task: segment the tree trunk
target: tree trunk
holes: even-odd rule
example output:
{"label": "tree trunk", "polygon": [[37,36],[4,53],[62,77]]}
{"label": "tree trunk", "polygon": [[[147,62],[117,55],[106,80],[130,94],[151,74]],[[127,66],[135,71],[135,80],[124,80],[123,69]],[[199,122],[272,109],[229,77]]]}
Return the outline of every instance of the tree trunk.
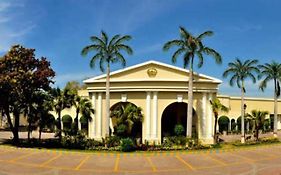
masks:
{"label": "tree trunk", "polygon": [[61,119],[61,111],[59,111],[58,114],[58,135],[60,142],[62,138],[62,132]]}
{"label": "tree trunk", "polygon": [[245,143],[245,136],[244,121],[244,116],[245,112],[244,103],[244,95],[245,91],[244,93],[245,88],[244,85],[244,81],[242,81],[241,94],[241,143]]}
{"label": "tree trunk", "polygon": [[19,139],[18,134],[18,132],[16,132],[15,127],[11,118],[10,113],[8,105],[5,109],[5,114],[7,117],[7,118],[11,132],[13,133],[13,141],[16,145],[18,142],[18,137]]}
{"label": "tree trunk", "polygon": [[15,145],[18,145],[19,141],[19,135],[18,131],[19,127],[19,119],[20,115],[19,112],[16,112],[12,115],[14,115],[14,119],[15,121],[13,133],[14,137],[13,140]]}
{"label": "tree trunk", "polygon": [[28,142],[30,142],[31,128],[31,118],[28,122]]}
{"label": "tree trunk", "polygon": [[107,70],[106,81],[106,117],[105,128],[106,126],[105,130],[106,128],[105,132],[105,136],[109,136],[109,127],[110,111],[110,88],[109,90],[110,86],[110,66],[108,61],[107,65],[107,69],[106,72]]}
{"label": "tree trunk", "polygon": [[[191,63],[190,66],[189,78],[188,82],[189,80],[188,93],[188,102],[187,119],[187,137],[191,138],[192,136],[192,125],[193,109],[193,71],[192,64],[194,63]],[[192,59],[193,61],[193,58]]]}
{"label": "tree trunk", "polygon": [[76,110],[76,114],[75,121],[76,122],[75,125],[76,123],[75,128],[75,133],[79,133],[78,132],[79,128],[78,130],[79,126],[79,121],[77,120],[79,120],[78,116],[79,114],[79,110]]}
{"label": "tree trunk", "polygon": [[219,115],[215,114],[215,119],[214,132],[214,141],[216,145],[217,142],[217,124],[218,116]]}
{"label": "tree trunk", "polygon": [[39,127],[39,142],[41,142],[42,129],[42,127]]}
{"label": "tree trunk", "polygon": [[274,137],[277,137],[277,117],[278,107],[278,103],[277,98],[278,100],[277,93],[277,82],[278,81],[274,80],[275,85],[274,98],[274,132],[273,130]]}

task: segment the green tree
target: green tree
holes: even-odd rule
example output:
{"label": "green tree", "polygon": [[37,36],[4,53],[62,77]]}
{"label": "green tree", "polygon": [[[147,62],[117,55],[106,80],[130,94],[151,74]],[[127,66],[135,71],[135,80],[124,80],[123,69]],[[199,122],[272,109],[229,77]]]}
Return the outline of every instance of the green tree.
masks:
{"label": "green tree", "polygon": [[122,53],[122,51],[126,51],[125,52],[130,55],[134,53],[131,47],[123,43],[130,40],[131,40],[131,36],[127,35],[122,36],[120,35],[115,35],[110,40],[108,36],[105,32],[101,31],[101,37],[95,36],[90,37],[90,38],[93,43],[94,44],[89,45],[84,48],[83,49],[81,53],[84,57],[85,56],[90,52],[92,51],[96,54],[91,58],[90,64],[90,68],[94,68],[97,61],[99,64],[100,70],[105,73],[104,63],[106,66],[106,125],[105,123],[106,129],[106,135],[109,135],[109,129],[110,107],[110,94],[109,90],[110,84],[110,64],[120,62],[124,68],[126,64],[126,61]]}
{"label": "green tree", "polygon": [[188,96],[188,103],[187,128],[187,136],[191,138],[192,132],[192,125],[193,105],[192,107],[193,101],[193,72],[194,60],[196,56],[198,60],[198,68],[202,67],[204,60],[204,55],[212,56],[215,59],[216,63],[221,64],[222,60],[222,59],[219,53],[213,49],[204,45],[203,40],[205,37],[214,35],[212,31],[207,31],[197,36],[194,36],[189,33],[185,28],[181,27],[180,28],[180,39],[171,40],[164,44],[163,49],[164,51],[168,51],[169,49],[173,47],[177,47],[177,49],[174,53],[172,57],[172,63],[176,63],[177,58],[182,55],[183,55],[183,66],[185,69],[188,65],[189,67],[189,71],[190,71],[189,75]]}
{"label": "green tree", "polygon": [[[11,48],[0,60],[0,108],[4,110],[4,112],[7,117],[10,129],[13,134],[13,140],[16,145],[19,141],[18,128],[19,128],[20,114],[22,114],[33,104],[33,100],[32,96],[38,92],[42,91],[46,91],[50,89],[50,84],[53,83],[52,79],[55,75],[55,72],[51,69],[50,64],[45,57],[41,57],[40,59],[36,58],[34,53],[36,49],[28,49],[23,47],[19,45],[16,45],[11,47]],[[11,113],[13,116],[13,120],[12,122]]]}
{"label": "green tree", "polygon": [[242,134],[241,138],[241,142],[245,144],[245,130],[244,125],[245,107],[244,96],[246,92],[245,83],[245,79],[249,79],[254,83],[256,83],[256,78],[255,73],[258,74],[259,70],[257,66],[258,60],[251,60],[249,59],[244,62],[237,58],[234,62],[229,62],[228,67],[224,72],[222,77],[226,78],[231,75],[229,82],[230,86],[234,86],[235,83],[237,87],[241,89],[241,134]]}
{"label": "green tree", "polygon": [[53,100],[53,108],[57,115],[59,116],[57,118],[58,122],[57,124],[58,136],[61,141],[62,136],[61,133],[62,135],[61,114],[62,110],[67,109],[65,108],[70,108],[73,104],[73,94],[68,90],[70,89],[65,89],[61,90],[60,88],[53,88],[51,94],[52,92]]}
{"label": "green tree", "polygon": [[252,109],[251,114],[247,114],[247,117],[249,117],[253,123],[253,125],[254,127],[256,140],[259,140],[259,130],[263,128],[265,121],[265,117],[270,113],[267,111],[253,110]]}
{"label": "green tree", "polygon": [[94,114],[94,109],[93,109],[91,101],[89,99],[83,98],[77,95],[75,98],[74,102],[74,106],[76,110],[75,125],[75,132],[77,132],[79,127],[78,124],[79,126],[78,117],[79,119],[79,114],[81,114],[84,118],[85,116],[88,121],[91,120],[91,114]]}
{"label": "green tree", "polygon": [[119,104],[121,105],[111,112],[111,117],[115,117],[117,120],[117,127],[125,124],[126,128],[127,135],[130,135],[133,127],[134,125],[135,124],[143,121],[143,114],[141,113],[142,109],[130,103],[129,103],[125,105],[123,104]]}
{"label": "green tree", "polygon": [[273,81],[274,85],[274,137],[277,137],[277,121],[278,103],[278,97],[280,96],[280,92],[281,74],[281,64],[273,61],[272,63],[267,63],[263,65],[259,65],[260,71],[260,73],[258,77],[260,79],[264,77],[259,86],[259,87],[263,92],[265,88],[266,88],[268,83],[271,81]]}
{"label": "green tree", "polygon": [[215,98],[212,102],[212,100],[210,100],[211,107],[214,114],[215,119],[214,130],[214,142],[217,143],[217,129],[218,117],[220,112],[228,112],[229,110],[229,108],[228,108],[221,103],[219,99]]}

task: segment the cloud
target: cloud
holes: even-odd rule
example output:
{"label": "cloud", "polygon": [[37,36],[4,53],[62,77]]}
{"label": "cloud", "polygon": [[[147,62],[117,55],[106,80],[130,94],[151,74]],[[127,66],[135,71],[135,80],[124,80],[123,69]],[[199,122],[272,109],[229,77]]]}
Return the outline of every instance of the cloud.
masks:
{"label": "cloud", "polygon": [[[273,82],[269,82],[267,85],[267,87],[263,93],[259,88],[259,85],[261,81],[257,81],[256,84],[253,84],[253,82],[249,80],[246,80],[245,82],[246,92],[245,96],[258,97],[269,97],[271,98],[273,96],[274,88]],[[219,93],[225,95],[237,96],[241,96],[241,91],[236,85],[232,87],[229,84],[228,80],[225,80],[219,87]]]}
{"label": "cloud", "polygon": [[24,20],[18,20],[24,17],[20,13],[22,9],[23,11],[24,4],[21,2],[13,1],[13,4],[9,1],[1,1],[0,4],[0,34],[1,32],[0,39],[0,53],[4,53],[5,52],[9,49],[11,45],[24,42],[26,35],[31,31],[37,26],[32,21],[28,21],[28,19]]}
{"label": "cloud", "polygon": [[95,76],[93,73],[94,72],[84,72],[80,73],[82,72],[76,73],[59,74],[54,78],[55,82],[55,86],[59,86],[61,87],[65,86],[65,84],[69,81],[76,81],[81,82],[85,79]]}

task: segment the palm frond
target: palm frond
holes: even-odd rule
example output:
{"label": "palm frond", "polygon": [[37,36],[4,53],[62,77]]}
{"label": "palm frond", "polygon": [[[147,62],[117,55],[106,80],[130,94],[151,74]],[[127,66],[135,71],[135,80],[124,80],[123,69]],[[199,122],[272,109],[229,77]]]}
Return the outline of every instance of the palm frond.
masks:
{"label": "palm frond", "polygon": [[197,37],[198,40],[201,40],[207,36],[211,36],[215,33],[212,31],[206,31],[204,32]]}

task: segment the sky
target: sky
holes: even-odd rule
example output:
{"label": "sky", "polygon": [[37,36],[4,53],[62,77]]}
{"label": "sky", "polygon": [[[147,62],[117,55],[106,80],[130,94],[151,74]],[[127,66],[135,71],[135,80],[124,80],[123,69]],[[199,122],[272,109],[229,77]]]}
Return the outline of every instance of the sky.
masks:
{"label": "sky", "polygon": [[[125,55],[128,67],[149,60],[154,60],[171,64],[172,51],[168,52],[162,52],[163,43],[179,37],[179,26],[185,27],[190,33],[197,35],[207,30],[213,30],[215,35],[206,39],[204,44],[217,50],[223,57],[223,65],[216,65],[211,57],[206,56],[202,68],[195,68],[196,72],[219,78],[223,81],[219,88],[219,94],[239,96],[241,91],[236,87],[230,87],[227,80],[222,77],[223,71],[227,68],[227,64],[237,58],[244,59],[258,59],[260,64],[273,61],[281,61],[281,30],[280,13],[281,1],[276,0],[158,0],[31,0],[0,0],[0,55],[4,55],[9,49],[11,45],[20,44],[28,48],[35,48],[37,57],[47,57],[56,73],[54,86],[63,87],[67,81],[76,80],[78,81],[101,74],[98,67],[92,70],[89,66],[90,56],[82,57],[80,53],[84,46],[91,44],[90,37],[94,35],[99,36],[102,29],[111,37],[116,34],[130,35],[134,38],[128,43],[133,49],[135,53],[131,56]],[[269,84],[265,92],[258,91],[258,85],[246,80],[246,96],[272,97],[273,93],[273,84]],[[123,68],[118,64],[112,66],[112,71]],[[179,57],[176,66],[182,67],[182,61]]]}

